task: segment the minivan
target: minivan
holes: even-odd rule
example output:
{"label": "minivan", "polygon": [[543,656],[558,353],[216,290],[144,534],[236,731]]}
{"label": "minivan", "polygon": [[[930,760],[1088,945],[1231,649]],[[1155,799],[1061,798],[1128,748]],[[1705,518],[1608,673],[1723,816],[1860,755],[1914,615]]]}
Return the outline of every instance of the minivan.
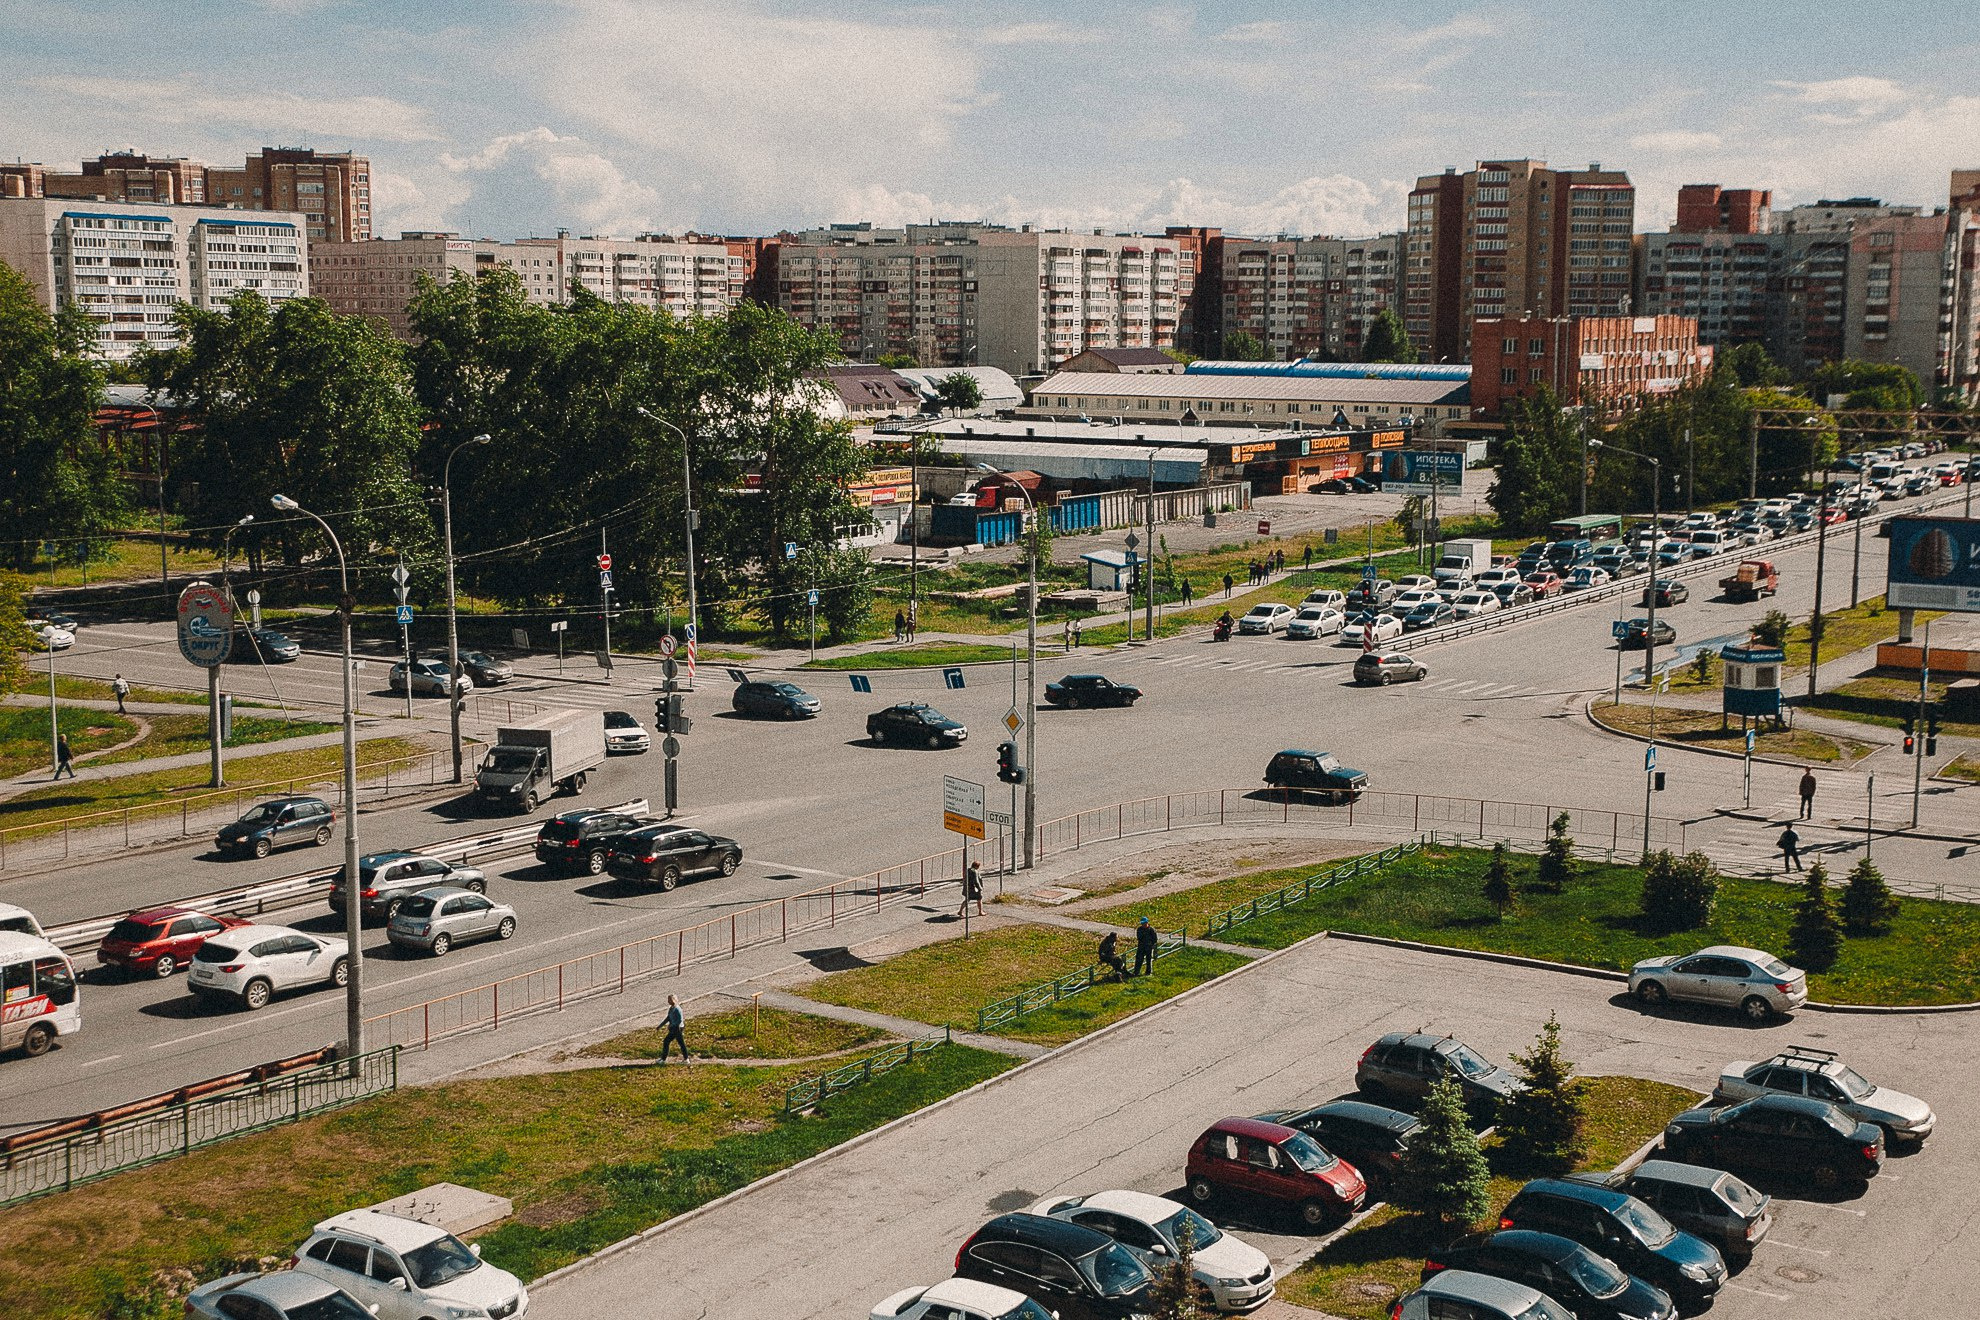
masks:
{"label": "minivan", "polygon": [[1593,543],[1587,539],[1558,540],[1548,547],[1547,558],[1558,573],[1592,560],[1594,553]]}

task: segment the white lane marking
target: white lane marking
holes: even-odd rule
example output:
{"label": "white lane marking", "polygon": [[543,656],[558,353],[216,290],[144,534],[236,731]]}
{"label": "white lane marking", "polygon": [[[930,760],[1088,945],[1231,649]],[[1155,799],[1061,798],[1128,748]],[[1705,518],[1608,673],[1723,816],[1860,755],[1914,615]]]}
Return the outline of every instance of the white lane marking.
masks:
{"label": "white lane marking", "polygon": [[1826,1257],[1832,1254],[1830,1250],[1818,1249],[1769,1237],[1762,1239],[1758,1245],[1767,1246],[1777,1246]]}
{"label": "white lane marking", "polygon": [[121,1054],[114,1054],[86,1062],[79,1065],[79,1067],[86,1068],[98,1066],[112,1062],[123,1057]]}
{"label": "white lane marking", "polygon": [[1812,1207],[1832,1210],[1862,1218],[1867,1217],[1867,1211],[1820,1201],[1795,1201],[1796,1206],[1805,1205]]}
{"label": "white lane marking", "polygon": [[1792,1296],[1729,1281],[1722,1285],[1724,1288],[1757,1294],[1776,1300],[1791,1300]]}

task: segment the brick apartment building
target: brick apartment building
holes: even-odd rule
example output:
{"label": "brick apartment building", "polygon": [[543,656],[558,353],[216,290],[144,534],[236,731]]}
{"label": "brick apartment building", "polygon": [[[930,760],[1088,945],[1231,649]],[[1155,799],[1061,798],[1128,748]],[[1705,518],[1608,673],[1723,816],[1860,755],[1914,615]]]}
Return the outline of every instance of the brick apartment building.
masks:
{"label": "brick apartment building", "polygon": [[1351,361],[1360,358],[1368,325],[1382,309],[1402,312],[1402,271],[1406,236],[1401,231],[1367,238],[1246,239],[1227,235],[1214,240],[1221,288],[1218,341],[1208,355],[1224,357],[1223,341],[1242,331],[1260,340],[1274,361],[1311,356]]}
{"label": "brick apartment building", "polygon": [[362,241],[371,235],[371,170],[368,158],[345,152],[321,152],[306,148],[268,147],[246,158],[240,167],[214,166],[184,158],[154,158],[135,152],[110,153],[82,163],[77,171],[52,170],[35,163],[0,163],[0,197],[43,197],[176,205],[205,205],[302,214],[308,241]]}
{"label": "brick apartment building", "polygon": [[1946,311],[1947,345],[1945,379],[1950,388],[1970,402],[1980,402],[1980,169],[1952,171],[1946,257],[1947,273]]}
{"label": "brick apartment building", "polygon": [[1645,396],[1668,394],[1710,373],[1714,350],[1699,343],[1696,321],[1686,316],[1657,316],[1484,318],[1473,325],[1470,401],[1476,420],[1496,420],[1510,400],[1529,396],[1545,386],[1562,401],[1614,408]]}

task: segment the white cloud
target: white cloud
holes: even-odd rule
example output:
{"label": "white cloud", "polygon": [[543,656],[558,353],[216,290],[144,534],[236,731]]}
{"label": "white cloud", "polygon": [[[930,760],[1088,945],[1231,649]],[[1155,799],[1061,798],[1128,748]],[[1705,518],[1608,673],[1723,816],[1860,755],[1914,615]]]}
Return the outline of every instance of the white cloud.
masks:
{"label": "white cloud", "polygon": [[443,174],[435,189],[438,196],[451,198],[447,209],[458,208],[467,200],[461,192],[546,188],[555,202],[553,213],[582,231],[626,235],[666,228],[659,191],[630,177],[620,165],[576,137],[559,135],[547,127],[539,127],[493,139],[467,156],[444,153],[438,158]]}
{"label": "white cloud", "polygon": [[1719,148],[1724,142],[1719,134],[1705,131],[1672,129],[1638,134],[1629,139],[1631,147],[1643,151],[1674,154],[1688,152],[1700,152]]}
{"label": "white cloud", "polygon": [[1504,34],[1500,24],[1480,14],[1460,14],[1442,24],[1403,33],[1393,38],[1390,44],[1402,50],[1417,50],[1453,43],[1467,43],[1477,39]]}
{"label": "white cloud", "polygon": [[1289,25],[1284,22],[1275,20],[1260,20],[1232,26],[1217,34],[1217,40],[1243,44],[1277,42],[1284,40],[1290,33]]}
{"label": "white cloud", "polygon": [[424,107],[382,96],[305,95],[294,91],[231,87],[189,79],[134,79],[120,76],[64,75],[36,77],[27,81],[74,123],[78,118],[106,120],[119,126],[118,132],[127,135],[134,125],[188,127],[208,132],[217,127],[240,127],[260,137],[320,135],[374,142],[410,143],[440,140],[431,113]]}
{"label": "white cloud", "polygon": [[1774,81],[1769,85],[1794,94],[1792,99],[1811,106],[1838,107],[1854,116],[1868,117],[1900,106],[1912,98],[1905,86],[1885,78],[1858,75],[1831,80],[1811,82]]}
{"label": "white cloud", "polygon": [[999,28],[992,28],[972,33],[973,39],[983,45],[998,46],[1044,44],[1093,44],[1105,39],[1105,34],[1097,30],[1076,28],[1061,22],[1042,21],[1013,24]]}

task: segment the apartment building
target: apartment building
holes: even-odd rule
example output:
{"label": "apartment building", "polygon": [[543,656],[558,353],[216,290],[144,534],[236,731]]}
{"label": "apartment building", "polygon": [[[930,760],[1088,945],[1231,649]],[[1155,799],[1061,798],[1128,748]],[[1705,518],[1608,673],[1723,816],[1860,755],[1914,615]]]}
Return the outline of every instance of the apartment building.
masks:
{"label": "apartment building", "polygon": [[1275,361],[1315,355],[1348,361],[1360,357],[1368,324],[1384,309],[1402,313],[1402,273],[1406,235],[1400,232],[1366,238],[1246,239],[1224,235],[1212,241],[1219,251],[1221,335],[1212,355],[1222,356],[1224,341],[1241,331],[1258,339]]}
{"label": "apartment building", "polygon": [[271,212],[254,215],[231,209],[68,200],[45,198],[0,198],[0,259],[28,277],[45,309],[79,307],[97,322],[98,351],[108,360],[126,360],[144,348],[164,348],[177,342],[170,315],[180,302],[204,309],[219,308],[240,292],[252,291],[275,303],[310,293],[305,253],[307,219],[300,213]]}
{"label": "apartment building", "polygon": [[1928,388],[1941,378],[1950,326],[1943,327],[1948,220],[1944,211],[1928,215],[1890,215],[1860,221],[1850,228],[1842,348],[1844,357],[1908,367]]}
{"label": "apartment building", "polygon": [[49,171],[42,165],[30,163],[0,163],[0,196],[17,197],[93,198],[113,202],[134,202],[174,205],[206,203],[206,166],[185,158],[151,158],[140,153],[123,152],[104,155],[93,161],[82,161],[79,172]]}
{"label": "apartment building", "polygon": [[240,167],[213,166],[185,158],[152,158],[136,152],[110,153],[82,163],[76,172],[49,169],[39,164],[0,164],[0,197],[90,198],[109,202],[197,205],[302,214],[307,241],[362,241],[371,235],[371,173],[369,159],[349,152],[321,152],[307,148],[268,147],[246,158]]}
{"label": "apartment building", "polygon": [[1533,317],[1482,319],[1474,325],[1469,399],[1476,419],[1496,419],[1510,400],[1530,396],[1544,386],[1565,402],[1607,407],[1624,406],[1637,398],[1671,393],[1710,374],[1714,350],[1699,343],[1696,321],[1688,317],[1664,315],[1628,317]]}
{"label": "apartment building", "polygon": [[1760,189],[1724,189],[1716,183],[1684,185],[1679,189],[1676,220],[1670,231],[1682,233],[1722,233],[1738,235],[1764,234],[1769,231],[1771,219],[1771,191]]}
{"label": "apartment building", "polygon": [[1947,354],[1945,370],[1946,385],[1970,402],[1980,402],[1980,169],[1952,171],[1946,257],[1946,302]]}

